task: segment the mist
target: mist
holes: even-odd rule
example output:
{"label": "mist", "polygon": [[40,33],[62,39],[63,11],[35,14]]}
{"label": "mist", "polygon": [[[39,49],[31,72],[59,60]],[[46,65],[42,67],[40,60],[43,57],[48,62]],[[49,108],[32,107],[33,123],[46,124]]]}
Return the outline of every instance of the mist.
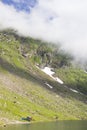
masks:
{"label": "mist", "polygon": [[[70,53],[74,56],[76,60],[80,60],[84,63],[87,59],[87,13],[86,15],[87,9],[87,1],[85,0],[84,1],[80,0],[38,0],[32,9],[31,7],[29,12],[27,12],[24,10],[18,10],[12,5],[7,5],[2,2],[0,2],[0,29],[4,29],[11,28],[17,30],[17,31],[20,35],[27,36],[31,36],[31,37],[40,39],[48,42],[52,42],[55,44],[56,44],[60,43],[62,49]],[[19,2],[19,0],[15,0],[18,2]]]}

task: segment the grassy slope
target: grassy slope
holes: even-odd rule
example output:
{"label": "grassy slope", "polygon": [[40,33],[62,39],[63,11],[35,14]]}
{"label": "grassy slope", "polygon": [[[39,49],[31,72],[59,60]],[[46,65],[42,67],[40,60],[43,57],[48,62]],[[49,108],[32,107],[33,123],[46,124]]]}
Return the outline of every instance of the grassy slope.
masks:
{"label": "grassy slope", "polygon": [[[22,56],[19,50],[20,46],[21,46],[20,42],[13,37],[11,35],[10,39],[11,39],[8,43],[6,38],[2,35],[1,38],[3,37],[3,38],[0,42],[0,124],[4,123],[2,122],[7,122],[17,120],[21,120],[22,117],[31,116],[33,117],[33,121],[42,121],[55,120],[56,118],[60,120],[79,119],[87,119],[87,113],[86,96],[78,94],[71,92],[66,88],[64,88],[57,83],[55,82],[46,75],[36,68],[30,61]],[[54,88],[52,91],[48,89],[46,85],[43,83],[47,82],[54,86]]]}
{"label": "grassy slope", "polygon": [[81,68],[73,67],[67,67],[63,68],[57,69],[57,71],[56,71],[58,76],[61,78],[62,78],[62,79],[67,86],[73,89],[77,89],[76,90],[87,95],[87,73],[83,72],[85,71],[80,69]]}

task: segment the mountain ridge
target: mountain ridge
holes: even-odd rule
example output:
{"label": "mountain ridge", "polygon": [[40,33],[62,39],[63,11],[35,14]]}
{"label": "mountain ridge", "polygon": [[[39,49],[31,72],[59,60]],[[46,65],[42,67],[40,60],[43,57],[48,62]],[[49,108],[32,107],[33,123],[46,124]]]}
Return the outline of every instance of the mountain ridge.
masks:
{"label": "mountain ridge", "polygon": [[[40,41],[41,40],[36,40],[32,38],[24,37],[19,36],[13,32],[9,30],[5,30],[5,31],[0,32],[0,124],[1,124],[5,123],[7,119],[9,121],[8,122],[17,120],[21,121],[23,116],[24,117],[31,116],[33,121],[39,121],[60,120],[78,120],[87,119],[87,89],[85,84],[86,84],[87,75],[80,68],[76,68],[72,66],[71,62],[72,58],[70,55],[62,53],[59,48],[58,46],[58,50],[54,45]],[[64,81],[64,84],[62,85],[54,80],[39,69],[36,66],[44,68],[46,66],[54,68],[55,74],[55,76],[57,76]],[[78,88],[77,76],[79,73],[80,79],[78,79],[82,84]],[[76,93],[74,92],[69,89],[69,87],[83,93],[84,94]],[[48,84],[54,87],[52,88],[54,89],[48,88],[50,87],[46,85]],[[84,86],[83,83],[83,79],[84,81]],[[67,85],[67,87],[63,86]],[[67,81],[70,80],[70,82]]]}

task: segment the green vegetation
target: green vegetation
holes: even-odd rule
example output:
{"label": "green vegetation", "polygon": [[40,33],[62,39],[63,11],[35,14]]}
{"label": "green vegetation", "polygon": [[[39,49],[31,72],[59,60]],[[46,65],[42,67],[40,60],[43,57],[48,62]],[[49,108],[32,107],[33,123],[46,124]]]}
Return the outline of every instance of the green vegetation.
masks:
{"label": "green vegetation", "polygon": [[[47,44],[39,40],[35,40],[31,38],[26,38],[18,36],[13,30],[5,30],[7,31],[0,32],[0,124],[18,121],[22,121],[22,117],[32,116],[34,122],[37,121],[63,120],[74,120],[87,119],[87,86],[86,88],[87,80],[87,75],[80,69],[76,69],[78,68],[71,67],[71,61],[72,57],[65,53],[65,54],[61,52],[59,48],[58,49],[56,45],[54,45],[47,43]],[[59,84],[50,77],[37,68],[36,65],[43,67],[47,65],[48,65],[55,68],[56,74],[59,77],[64,81],[64,85]],[[83,93],[84,94],[76,93],[75,93],[64,87],[66,85]],[[48,88],[46,84],[44,83],[48,83],[53,86],[53,89]]]}
{"label": "green vegetation", "polygon": [[84,71],[79,68],[75,67],[67,67],[63,68],[57,69],[57,71],[56,71],[58,76],[64,81],[67,86],[81,92],[82,93],[87,94],[87,75]]}

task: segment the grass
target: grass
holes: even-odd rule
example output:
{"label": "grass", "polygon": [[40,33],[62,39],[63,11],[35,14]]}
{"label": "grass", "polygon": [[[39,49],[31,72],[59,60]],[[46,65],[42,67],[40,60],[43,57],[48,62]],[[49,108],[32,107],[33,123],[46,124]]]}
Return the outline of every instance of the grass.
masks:
{"label": "grass", "polygon": [[67,68],[63,68],[57,69],[57,74],[64,82],[67,86],[77,90],[85,94],[87,94],[87,75],[84,71],[79,68],[75,67],[69,67]]}
{"label": "grass", "polygon": [[[65,99],[59,95],[56,97],[57,96],[56,93],[51,92],[45,88],[44,88],[38,84],[35,83],[25,79],[21,79],[20,77],[15,76],[11,74],[5,74],[6,77],[9,82],[8,84],[5,84],[4,81],[1,85],[0,83],[0,117],[6,118],[10,120],[21,120],[22,117],[31,116],[33,117],[33,121],[45,121],[54,120],[57,118],[60,120],[65,120],[72,119],[70,120],[79,119],[86,119],[87,115],[87,108],[86,104],[73,98],[69,99],[70,98],[65,98]],[[13,86],[13,87],[9,87],[9,84],[11,85],[13,84],[15,84],[15,88],[14,87],[14,85]],[[13,83],[10,83],[11,81]],[[15,83],[13,82],[15,81]],[[20,86],[20,90],[19,88]]]}

